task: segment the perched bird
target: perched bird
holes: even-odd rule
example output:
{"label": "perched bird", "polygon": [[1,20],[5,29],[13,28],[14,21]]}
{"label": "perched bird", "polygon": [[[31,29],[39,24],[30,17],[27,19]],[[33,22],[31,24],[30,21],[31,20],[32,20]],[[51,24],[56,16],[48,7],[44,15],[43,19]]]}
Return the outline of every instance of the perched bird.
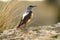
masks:
{"label": "perched bird", "polygon": [[29,5],[26,10],[22,17],[20,22],[18,26],[17,27],[18,29],[21,25],[25,24],[25,25],[29,23],[33,15],[32,10],[32,8],[37,7],[35,6]]}

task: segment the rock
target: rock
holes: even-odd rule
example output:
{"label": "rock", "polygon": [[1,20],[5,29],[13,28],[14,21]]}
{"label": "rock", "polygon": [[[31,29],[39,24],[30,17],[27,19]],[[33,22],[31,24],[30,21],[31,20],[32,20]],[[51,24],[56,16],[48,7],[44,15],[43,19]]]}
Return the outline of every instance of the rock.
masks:
{"label": "rock", "polygon": [[[41,40],[58,40],[58,39],[60,40],[59,38],[60,38],[60,32],[57,32],[56,30],[60,30],[59,28],[58,29],[56,29],[57,28],[57,26],[60,27],[58,25],[54,27],[50,25],[49,26],[41,26],[37,28],[35,27],[34,29],[32,26],[30,29],[27,29],[27,30],[21,30],[19,29],[17,30],[17,29],[8,29],[8,30],[5,30],[0,34],[0,40],[40,40],[41,39]],[[46,27],[46,28],[43,28],[43,27]],[[59,24],[60,25],[60,24]],[[41,27],[42,27],[42,28]],[[48,30],[49,29],[49,30]],[[53,30],[52,30],[53,29]]]}

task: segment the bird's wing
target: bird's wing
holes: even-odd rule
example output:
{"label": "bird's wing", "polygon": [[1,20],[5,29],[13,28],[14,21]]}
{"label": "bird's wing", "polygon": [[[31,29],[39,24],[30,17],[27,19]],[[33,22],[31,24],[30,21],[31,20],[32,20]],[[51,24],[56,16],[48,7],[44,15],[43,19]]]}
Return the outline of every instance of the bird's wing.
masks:
{"label": "bird's wing", "polygon": [[27,14],[29,13],[25,12],[22,17],[22,21],[26,15],[29,15]]}

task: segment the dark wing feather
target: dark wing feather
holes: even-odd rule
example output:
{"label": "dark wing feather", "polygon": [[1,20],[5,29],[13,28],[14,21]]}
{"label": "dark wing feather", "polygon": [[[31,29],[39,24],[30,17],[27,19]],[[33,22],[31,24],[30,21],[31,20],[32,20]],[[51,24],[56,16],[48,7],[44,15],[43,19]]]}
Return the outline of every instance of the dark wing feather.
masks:
{"label": "dark wing feather", "polygon": [[21,25],[25,24],[27,24],[25,23],[29,20],[32,13],[32,11],[30,11],[28,15],[26,15],[22,21],[22,18],[18,26],[17,27],[18,29]]}
{"label": "dark wing feather", "polygon": [[26,15],[22,21],[24,24],[29,20],[32,13],[32,11],[30,11],[28,15]]}

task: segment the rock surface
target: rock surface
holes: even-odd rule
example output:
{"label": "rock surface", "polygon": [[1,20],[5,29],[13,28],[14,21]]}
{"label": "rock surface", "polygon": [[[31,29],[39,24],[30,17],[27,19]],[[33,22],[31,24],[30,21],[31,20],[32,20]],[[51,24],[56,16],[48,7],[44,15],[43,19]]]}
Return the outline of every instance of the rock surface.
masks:
{"label": "rock surface", "polygon": [[[60,40],[60,23],[57,24],[45,26],[33,27],[27,28],[23,30],[19,29],[18,30],[14,28],[15,29],[9,29],[5,30],[1,33],[0,34],[0,40]],[[27,30],[26,31],[26,29],[27,29]]]}

